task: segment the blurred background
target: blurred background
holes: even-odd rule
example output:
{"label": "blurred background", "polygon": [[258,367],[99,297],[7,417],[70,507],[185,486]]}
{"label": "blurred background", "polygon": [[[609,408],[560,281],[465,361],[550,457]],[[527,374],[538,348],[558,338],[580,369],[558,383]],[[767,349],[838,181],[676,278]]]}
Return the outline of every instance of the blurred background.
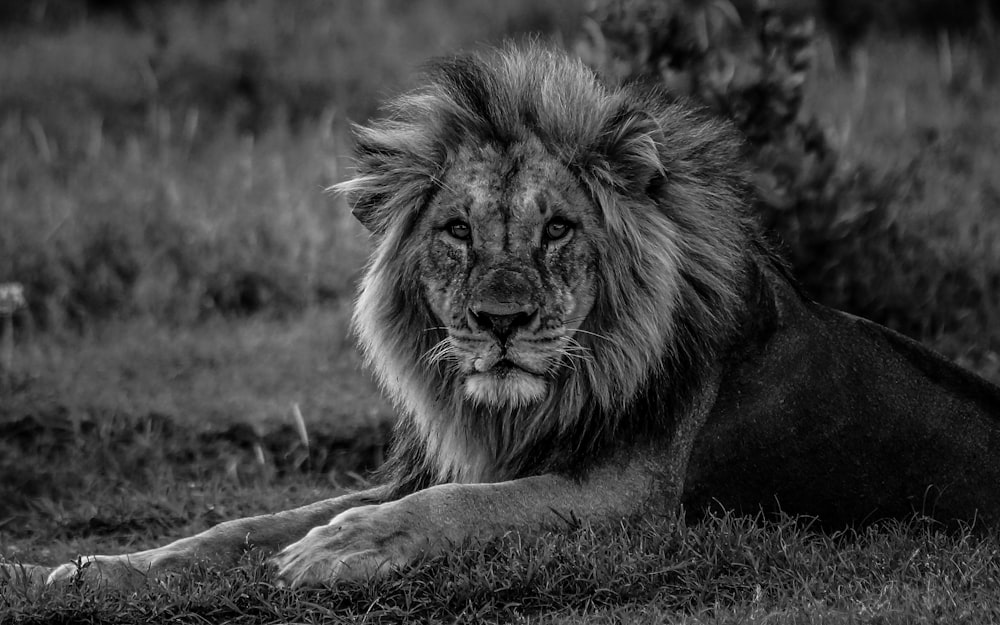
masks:
{"label": "blurred background", "polygon": [[378,464],[391,413],[362,367],[347,331],[352,296],[367,250],[367,238],[342,202],[324,189],[350,174],[350,124],[376,114],[379,102],[414,83],[421,64],[430,57],[513,38],[535,37],[569,49],[608,75],[653,81],[735,121],[746,136],[761,192],[757,210],[807,290],[819,301],[891,326],[1000,383],[1000,111],[998,7],[996,0],[600,0],[586,3],[555,0],[295,0],[23,0],[0,2],[0,284],[21,284],[24,302],[0,310],[0,519],[86,517],[84,502],[66,503],[66,493],[94,480],[128,490],[169,475],[219,472],[241,482],[303,472],[340,479]]}

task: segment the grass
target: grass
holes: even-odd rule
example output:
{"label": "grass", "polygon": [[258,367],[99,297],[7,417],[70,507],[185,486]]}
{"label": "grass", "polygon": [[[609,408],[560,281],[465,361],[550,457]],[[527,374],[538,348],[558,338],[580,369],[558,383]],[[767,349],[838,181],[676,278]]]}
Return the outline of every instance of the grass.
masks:
{"label": "grass", "polygon": [[225,130],[210,145],[194,147],[182,136],[133,138],[120,145],[105,145],[98,153],[67,166],[42,163],[38,158],[4,162],[0,191],[9,227],[2,232],[4,274],[25,283],[32,325],[41,328],[83,327],[96,321],[123,316],[142,316],[186,325],[214,314],[299,311],[308,303],[339,299],[349,295],[366,249],[365,236],[341,204],[322,191],[339,177],[340,140],[330,130],[302,136],[277,129],[259,138],[242,137]]}
{"label": "grass", "polygon": [[[0,542],[2,553],[33,561],[57,562],[94,549],[92,524],[105,550],[131,544],[148,529],[160,530],[144,538],[155,540],[167,529],[190,531],[201,517],[193,508],[193,493],[205,488],[239,490],[214,518],[215,522],[249,511],[235,504],[242,498],[277,510],[288,506],[287,489],[299,479],[331,490],[358,482],[358,472],[373,469],[381,460],[391,415],[348,341],[346,311],[342,308],[316,309],[287,320],[256,318],[234,324],[218,320],[193,327],[169,329],[144,321],[122,322],[77,338],[44,337],[19,353],[11,386],[0,391]],[[303,441],[294,414],[293,403],[302,415],[309,442]],[[34,551],[40,539],[46,551]],[[56,547],[54,539],[72,541]]]}
{"label": "grass", "polygon": [[[105,17],[75,20],[59,28],[4,32],[0,44],[0,281],[25,283],[29,308],[16,313],[13,367],[0,373],[0,555],[21,561],[57,564],[82,553],[119,552],[160,544],[232,517],[284,509],[362,484],[365,470],[379,463],[391,412],[364,371],[347,333],[351,294],[367,249],[366,235],[325,187],[346,175],[347,119],[369,115],[375,101],[411,80],[412,69],[431,54],[538,28],[570,37],[577,9],[559,2],[461,2],[297,3],[293,12],[277,1],[218,2],[198,14],[199,3],[165,3],[138,29]],[[30,589],[0,582],[0,623],[173,621],[177,622],[472,621],[565,623],[590,622],[991,622],[1000,618],[998,538],[990,533],[943,533],[919,520],[833,535],[810,532],[802,520],[720,517],[674,528],[666,522],[609,529],[586,528],[523,545],[510,536],[488,546],[435,558],[389,581],[310,591],[276,589],[267,570],[254,561],[228,572],[197,570],[129,594],[75,587]],[[947,66],[936,43],[914,38],[868,41],[853,68],[822,47],[806,106],[837,136],[845,167],[861,162],[904,178],[903,192],[891,205],[894,221],[926,242],[935,258],[899,259],[915,307],[928,311],[945,306],[955,278],[931,270],[960,260],[983,297],[960,312],[961,323],[921,339],[994,381],[1000,381],[1000,323],[992,272],[1000,263],[996,145],[1000,142],[997,75],[991,46],[951,37]],[[878,290],[884,276],[870,267],[861,278]],[[295,403],[304,417],[307,446],[293,417]]]}
{"label": "grass", "polygon": [[260,428],[271,422],[290,422],[292,403],[299,404],[307,424],[337,421],[347,429],[389,415],[349,336],[349,302],[344,302],[311,309],[285,318],[252,317],[235,321],[218,318],[197,325],[170,327],[145,319],[109,322],[80,335],[40,335],[18,347],[13,370],[13,385],[4,393],[5,405],[14,412],[26,413],[29,406],[48,406],[43,412],[53,412],[58,405],[78,414],[169,415],[181,428],[207,422],[223,427],[238,423]]}
{"label": "grass", "polygon": [[691,525],[673,525],[664,521],[596,530],[586,526],[529,543],[512,536],[426,560],[391,579],[349,584],[318,590],[291,590],[275,587],[269,570],[252,560],[220,576],[218,571],[199,569],[140,588],[136,594],[82,587],[38,588],[10,582],[2,593],[6,611],[0,622],[182,622],[230,622],[261,623],[339,621],[350,622],[531,622],[546,623],[611,622],[786,623],[819,622],[842,623],[991,622],[1000,615],[1000,599],[995,590],[1000,578],[1000,562],[995,541],[967,532],[943,534],[921,520],[890,524],[861,533],[817,534],[790,518],[771,521],[722,515]]}
{"label": "grass", "polygon": [[63,28],[5,32],[0,44],[0,136],[5,147],[0,162],[0,282],[19,281],[26,285],[30,313],[23,322],[44,328],[79,327],[114,317],[142,315],[173,323],[190,323],[215,314],[300,310],[310,304],[348,297],[365,252],[362,233],[342,205],[321,191],[341,178],[347,120],[363,120],[385,96],[403,87],[426,58],[478,42],[570,22],[580,9],[559,1],[494,3],[441,0],[422,4],[390,0],[380,3],[329,3],[322,0],[297,1],[292,9],[274,0],[206,4],[170,3],[154,9],[140,28],[109,19],[78,20]]}

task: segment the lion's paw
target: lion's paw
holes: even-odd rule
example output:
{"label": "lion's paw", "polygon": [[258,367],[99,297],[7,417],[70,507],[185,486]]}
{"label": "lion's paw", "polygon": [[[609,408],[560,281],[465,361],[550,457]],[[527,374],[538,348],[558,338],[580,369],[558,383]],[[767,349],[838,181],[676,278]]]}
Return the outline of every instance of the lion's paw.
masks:
{"label": "lion's paw", "polygon": [[349,580],[364,580],[387,574],[412,562],[427,551],[430,544],[426,536],[415,533],[409,525],[402,522],[408,515],[397,504],[365,506],[351,509],[337,516],[327,525],[314,528],[302,539],[292,544],[269,560],[276,569],[279,583],[291,586],[310,586]]}
{"label": "lion's paw", "polygon": [[91,556],[81,557],[74,561],[58,566],[48,576],[46,584],[73,581],[93,585],[109,586],[119,588],[130,588],[142,583],[151,576],[168,568],[172,561],[171,554],[158,550],[152,550],[148,552],[111,556]]}
{"label": "lion's paw", "polygon": [[41,565],[6,562],[0,556],[0,582],[13,583],[28,586],[34,586],[43,584],[51,572],[53,567]]}

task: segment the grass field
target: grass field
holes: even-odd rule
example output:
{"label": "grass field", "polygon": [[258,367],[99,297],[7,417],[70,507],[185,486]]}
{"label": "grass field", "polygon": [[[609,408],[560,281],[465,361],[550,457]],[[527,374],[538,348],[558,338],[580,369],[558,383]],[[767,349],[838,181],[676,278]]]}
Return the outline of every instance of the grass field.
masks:
{"label": "grass field", "polygon": [[24,588],[15,583],[6,590],[0,622],[187,623],[222,622],[246,623],[331,622],[732,623],[992,623],[1000,614],[1000,602],[996,590],[1000,572],[996,543],[964,533],[945,535],[917,522],[884,526],[870,531],[826,536],[810,532],[788,519],[764,523],[728,516],[711,518],[693,526],[672,527],[665,523],[595,530],[586,528],[528,543],[511,537],[480,548],[425,560],[395,579],[315,590],[277,589],[266,570],[253,560],[221,576],[218,571],[200,569],[132,593],[76,587]]}
{"label": "grass field", "polygon": [[[185,2],[140,29],[97,15],[55,28],[3,32],[0,47],[0,280],[24,283],[29,307],[15,315],[14,350],[0,372],[0,556],[51,565],[90,552],[118,552],[151,546],[233,517],[291,507],[359,485],[380,461],[391,412],[364,370],[347,331],[352,291],[367,249],[364,232],[324,189],[347,174],[348,119],[370,115],[377,100],[408,82],[414,67],[430,55],[539,28],[571,39],[579,11],[559,2],[449,2],[297,3],[295,12],[264,2],[222,2],[202,15]],[[266,569],[251,561],[233,572],[201,571],[129,593],[73,587],[39,589],[0,581],[0,624],[56,622],[245,622],[398,621],[802,623],[995,622],[1000,616],[1000,542],[992,535],[941,532],[921,521],[833,535],[810,532],[803,521],[722,517],[690,525],[578,531],[525,545],[510,540],[429,561],[391,581],[313,591],[276,589]],[[992,277],[1000,265],[1000,159],[1000,77],[992,61],[997,46],[954,36],[946,41],[908,37],[869,41],[856,51],[853,64],[821,46],[806,105],[836,139],[845,162],[905,174],[904,192],[891,205],[894,222],[923,238],[934,257],[961,260],[981,296],[951,325],[919,338],[994,381],[1000,381],[1000,286]],[[900,258],[908,277],[907,305],[934,310],[954,277],[925,271],[933,263]],[[863,278],[876,289],[884,276],[874,268]]]}

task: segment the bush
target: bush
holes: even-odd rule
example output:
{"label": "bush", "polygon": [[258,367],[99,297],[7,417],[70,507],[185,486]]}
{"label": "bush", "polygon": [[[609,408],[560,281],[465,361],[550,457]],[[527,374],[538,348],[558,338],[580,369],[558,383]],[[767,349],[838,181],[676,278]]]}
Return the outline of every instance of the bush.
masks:
{"label": "bush", "polygon": [[968,310],[995,310],[993,283],[1000,275],[994,268],[984,275],[964,249],[944,253],[899,218],[900,207],[922,192],[911,168],[885,172],[866,165],[846,165],[817,119],[802,114],[803,89],[810,66],[814,33],[810,17],[764,9],[742,17],[728,0],[699,2],[631,0],[601,0],[591,15],[587,38],[580,43],[581,54],[595,67],[618,78],[654,80],[672,94],[689,98],[732,120],[746,137],[749,153],[755,165],[760,221],[774,235],[806,291],[823,303],[877,321],[915,337],[931,337],[969,323]]}

